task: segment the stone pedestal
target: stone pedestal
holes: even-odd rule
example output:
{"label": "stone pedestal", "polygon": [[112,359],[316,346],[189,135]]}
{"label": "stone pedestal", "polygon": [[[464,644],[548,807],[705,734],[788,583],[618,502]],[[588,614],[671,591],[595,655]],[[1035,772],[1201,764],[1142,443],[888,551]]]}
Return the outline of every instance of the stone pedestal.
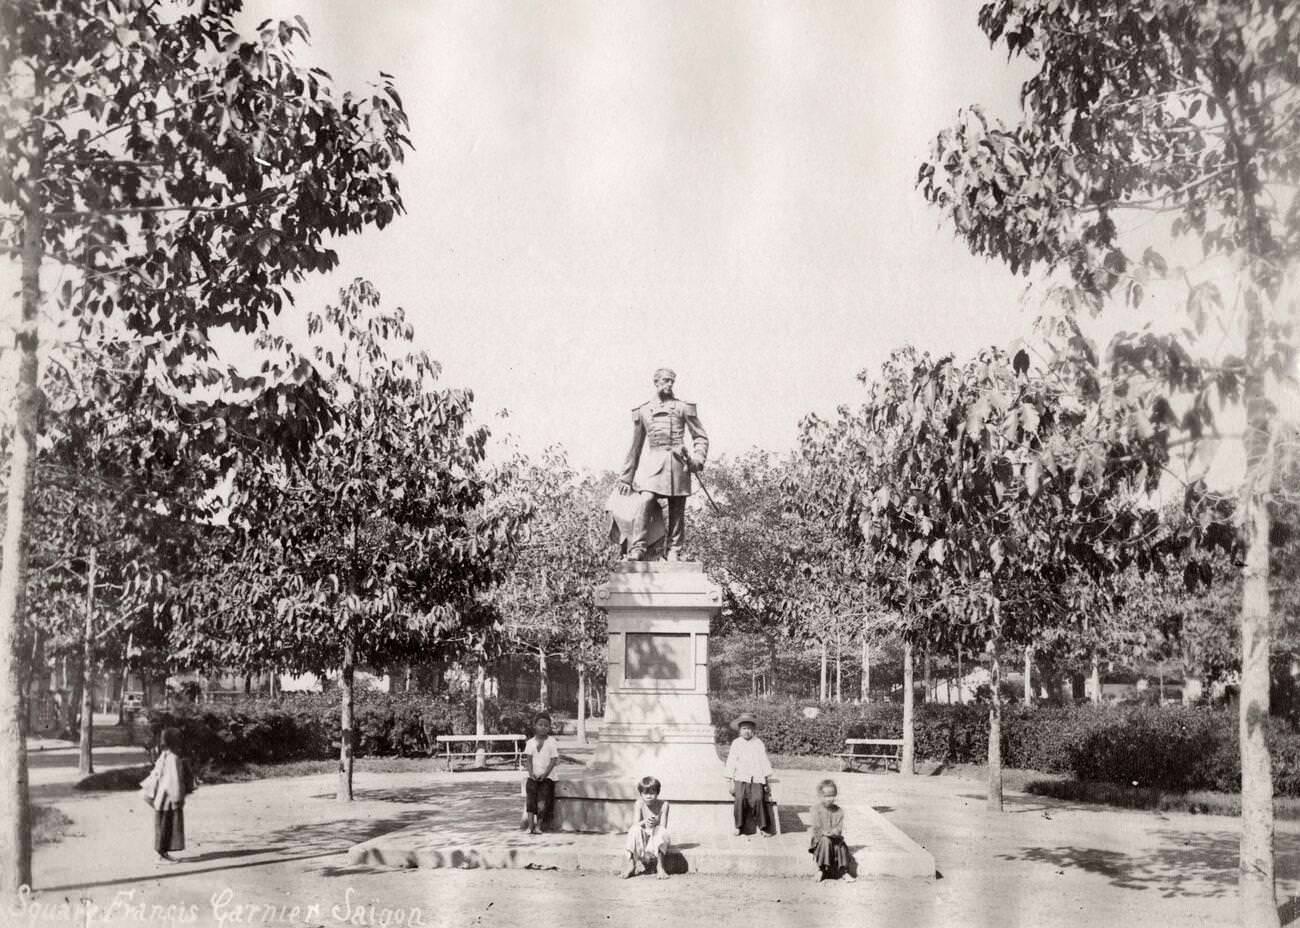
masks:
{"label": "stone pedestal", "polygon": [[605,716],[591,765],[580,774],[567,774],[557,782],[555,823],[560,829],[583,831],[623,831],[630,827],[637,781],[649,774],[663,783],[662,796],[672,803],[669,831],[696,834],[731,833],[732,803],[716,748],[708,697],[708,649],[710,620],[721,608],[721,590],[707,578],[700,564],[680,562],[629,562],[620,565],[595,595],[608,614],[607,694]]}

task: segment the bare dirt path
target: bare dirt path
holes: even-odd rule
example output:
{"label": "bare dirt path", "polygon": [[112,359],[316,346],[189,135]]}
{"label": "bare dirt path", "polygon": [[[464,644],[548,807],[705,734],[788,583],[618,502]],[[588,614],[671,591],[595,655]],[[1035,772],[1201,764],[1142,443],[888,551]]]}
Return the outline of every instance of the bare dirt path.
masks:
{"label": "bare dirt path", "polygon": [[[2,919],[5,925],[294,925],[599,926],[665,923],[714,927],[729,925],[1085,926],[1234,926],[1237,821],[1231,818],[1120,811],[1011,794],[1002,816],[985,812],[983,785],[966,779],[836,774],[847,810],[870,803],[933,853],[942,878],[932,881],[863,880],[854,885],[792,880],[684,876],[662,883],[650,879],[620,880],[611,874],[497,870],[379,871],[348,866],[345,851],[357,841],[428,819],[517,822],[518,785],[513,773],[359,773],[356,803],[335,803],[331,775],[203,787],[186,810],[190,845],[185,863],[160,869],[152,860],[150,811],[134,794],[57,792],[51,799],[74,823],[62,842],[38,849],[35,862],[36,894]],[[1282,898],[1300,893],[1300,828],[1284,822],[1278,836]],[[782,770],[781,798],[786,805],[804,804],[825,772]]]}

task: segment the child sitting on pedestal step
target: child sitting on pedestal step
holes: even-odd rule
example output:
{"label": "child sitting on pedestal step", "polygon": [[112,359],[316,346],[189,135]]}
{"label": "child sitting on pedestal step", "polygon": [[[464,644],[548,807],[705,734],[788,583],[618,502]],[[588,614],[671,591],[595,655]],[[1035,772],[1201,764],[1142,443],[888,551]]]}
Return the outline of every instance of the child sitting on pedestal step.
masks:
{"label": "child sitting on pedestal step", "polygon": [[644,867],[652,861],[656,862],[657,879],[668,879],[665,859],[671,848],[668,826],[669,801],[660,799],[661,782],[652,776],[646,776],[639,781],[637,789],[639,795],[634,808],[633,823],[628,832],[626,846],[629,857],[629,867],[623,878],[630,878],[636,874],[638,862]]}
{"label": "child sitting on pedestal step", "polygon": [[855,877],[850,873],[853,859],[843,837],[844,811],[837,803],[837,786],[832,779],[824,779],[818,786],[819,802],[813,807],[812,820],[812,830],[809,851],[814,857],[818,867],[817,881],[840,878],[847,882],[855,882]]}
{"label": "child sitting on pedestal step", "polygon": [[734,800],[734,813],[735,835],[759,833],[765,837],[769,836],[768,791],[768,778],[773,771],[763,742],[755,736],[757,722],[751,714],[744,713],[731,722],[731,729],[739,731],[739,736],[731,743],[725,766],[725,776],[730,780],[730,790]]}
{"label": "child sitting on pedestal step", "polygon": [[527,778],[525,782],[526,814],[529,833],[536,834],[550,824],[555,794],[555,781],[551,776],[559,759],[558,747],[554,738],[550,736],[552,721],[548,714],[540,713],[534,717],[534,736],[525,743],[524,760],[527,765]]}

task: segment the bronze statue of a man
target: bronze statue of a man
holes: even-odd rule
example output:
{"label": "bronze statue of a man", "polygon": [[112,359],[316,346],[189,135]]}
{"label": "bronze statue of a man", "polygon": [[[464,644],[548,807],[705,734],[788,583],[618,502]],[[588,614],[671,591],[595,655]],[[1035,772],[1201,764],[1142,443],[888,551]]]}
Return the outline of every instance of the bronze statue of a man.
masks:
{"label": "bronze statue of a man", "polygon": [[[636,493],[641,499],[628,541],[627,559],[644,560],[652,543],[659,498],[667,499],[666,555],[668,560],[677,560],[685,537],[685,503],[692,490],[691,474],[702,470],[707,457],[708,438],[694,404],[677,399],[673,392],[676,376],[672,369],[662,368],[653,374],[657,397],[633,409],[633,439],[619,482],[619,494]],[[691,448],[685,445],[689,433]]]}

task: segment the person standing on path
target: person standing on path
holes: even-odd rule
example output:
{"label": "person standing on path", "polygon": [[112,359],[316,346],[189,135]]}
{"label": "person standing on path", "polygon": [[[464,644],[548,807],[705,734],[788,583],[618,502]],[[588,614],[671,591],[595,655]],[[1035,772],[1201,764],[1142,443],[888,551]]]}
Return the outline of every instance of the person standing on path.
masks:
{"label": "person standing on path", "polygon": [[725,776],[730,780],[730,790],[734,800],[735,835],[759,833],[765,837],[769,835],[770,824],[767,801],[767,781],[773,770],[763,742],[755,736],[757,722],[751,714],[745,713],[731,722],[731,727],[740,733],[730,746],[725,765]]}
{"label": "person standing on path", "polygon": [[187,797],[196,789],[190,764],[183,756],[181,731],[174,727],[167,727],[161,733],[161,751],[153,769],[157,784],[152,803],[155,810],[155,848],[159,863],[177,863],[170,853],[185,850],[185,837],[184,806]]}

